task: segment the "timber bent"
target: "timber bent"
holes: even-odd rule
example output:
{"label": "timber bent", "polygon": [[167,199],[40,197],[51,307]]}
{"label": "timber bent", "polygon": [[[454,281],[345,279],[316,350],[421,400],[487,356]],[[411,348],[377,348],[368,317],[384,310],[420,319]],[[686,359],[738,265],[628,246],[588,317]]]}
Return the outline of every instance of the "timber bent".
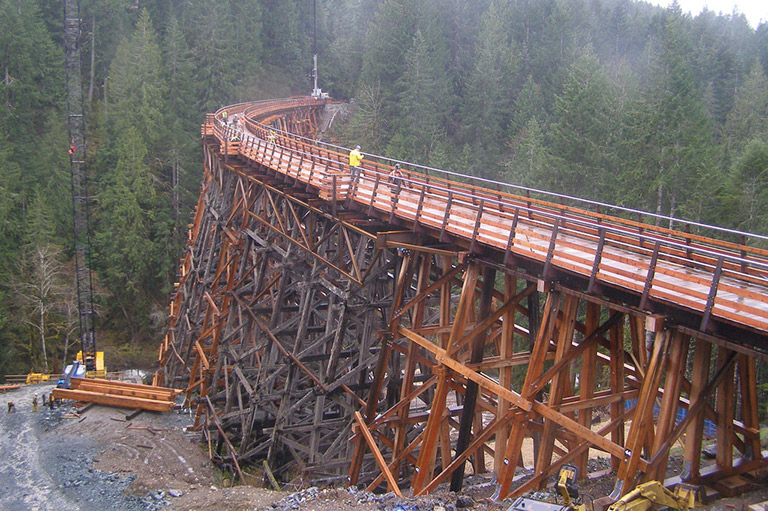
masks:
{"label": "timber bent", "polygon": [[[407,484],[419,495],[445,484],[458,491],[469,462],[474,473],[494,472],[498,499],[540,487],[563,464],[572,463],[585,475],[590,451],[609,455],[616,474],[615,500],[643,480],[664,480],[672,444],[684,438],[682,481],[716,484],[767,465],[760,446],[755,358],[768,359],[768,251],[746,244],[758,236],[665,218],[666,228],[653,215],[405,164],[402,183],[387,180],[394,162],[366,156],[359,177],[350,176],[345,149],[315,140],[328,102],[307,97],[237,104],[208,115],[201,129],[204,152],[204,178],[170,311],[169,330],[161,346],[155,383],[184,388],[214,460],[240,473],[241,463],[265,460],[281,480],[385,487],[398,493]],[[707,438],[717,441],[714,463],[702,467],[700,452]],[[515,487],[515,469],[532,465],[533,475]],[[533,440],[534,456],[523,456],[522,445]],[[224,114],[242,117],[243,125],[225,123]]]}

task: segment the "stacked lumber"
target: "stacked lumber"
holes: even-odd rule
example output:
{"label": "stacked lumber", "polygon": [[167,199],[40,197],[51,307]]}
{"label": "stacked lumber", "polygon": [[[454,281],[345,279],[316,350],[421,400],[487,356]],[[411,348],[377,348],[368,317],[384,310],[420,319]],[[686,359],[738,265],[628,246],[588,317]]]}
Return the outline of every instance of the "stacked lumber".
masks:
{"label": "stacked lumber", "polygon": [[173,389],[133,383],[101,379],[71,378],[70,390],[58,388],[53,390],[54,398],[96,403],[104,405],[155,411],[170,411],[174,405],[174,397],[182,391]]}
{"label": "stacked lumber", "polygon": [[4,392],[8,391],[15,390],[21,387],[19,386],[21,385],[0,385],[0,392],[6,393]]}

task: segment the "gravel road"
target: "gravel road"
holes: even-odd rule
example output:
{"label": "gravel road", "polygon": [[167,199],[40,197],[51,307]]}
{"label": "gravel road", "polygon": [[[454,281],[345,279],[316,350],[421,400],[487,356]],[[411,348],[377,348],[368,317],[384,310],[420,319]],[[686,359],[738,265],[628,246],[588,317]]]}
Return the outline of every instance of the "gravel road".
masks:
{"label": "gravel road", "polygon": [[[392,494],[376,495],[351,489],[329,489],[305,488],[290,494],[247,485],[228,487],[227,480],[231,475],[216,469],[207,457],[207,447],[198,445],[199,433],[190,434],[188,430],[193,418],[187,414],[146,412],[129,421],[125,409],[95,406],[76,419],[62,418],[71,409],[67,407],[53,410],[41,406],[38,412],[32,412],[32,396],[51,393],[53,384],[27,385],[0,397],[0,511],[155,511],[161,509],[177,511],[393,511],[397,509],[419,511],[504,511],[512,502],[491,503],[485,500],[494,487],[487,475],[469,476],[461,496],[445,491],[413,499],[396,497]],[[725,509],[729,504],[739,510],[742,505],[768,500],[768,478],[765,473],[755,483],[755,491],[736,498],[719,500],[707,507],[705,511]],[[605,478],[606,488],[593,481],[591,488],[582,488],[587,494],[602,495],[612,486],[613,478]],[[16,405],[16,413],[7,413],[7,404],[12,399]],[[597,458],[593,463],[606,462]]]}
{"label": "gravel road", "polygon": [[[117,475],[92,469],[92,457],[101,451],[101,447],[85,437],[65,436],[52,428],[61,421],[61,416],[66,410],[40,407],[38,412],[32,412],[32,400],[35,392],[41,400],[43,394],[48,394],[55,386],[44,384],[23,386],[19,389],[0,395],[0,485],[0,509],[7,511],[45,511],[110,509],[132,511],[155,509],[154,503],[123,493],[131,481],[131,477],[121,478]],[[7,401],[14,401],[16,413],[7,413]]]}

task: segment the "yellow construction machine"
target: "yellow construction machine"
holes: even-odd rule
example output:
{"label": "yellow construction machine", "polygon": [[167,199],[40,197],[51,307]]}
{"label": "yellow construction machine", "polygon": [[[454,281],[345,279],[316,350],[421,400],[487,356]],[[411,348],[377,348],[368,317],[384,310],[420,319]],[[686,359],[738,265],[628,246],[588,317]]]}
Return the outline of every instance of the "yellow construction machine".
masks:
{"label": "yellow construction machine", "polygon": [[26,380],[26,384],[35,384],[49,381],[51,375],[44,373],[39,373],[31,372],[27,374]]}
{"label": "yellow construction machine", "polygon": [[678,485],[673,492],[667,489],[658,481],[649,481],[639,485],[610,506],[607,511],[641,511],[663,509],[681,510],[694,508],[699,501],[696,489],[687,485]]}
{"label": "yellow construction machine", "polygon": [[106,378],[107,370],[104,359],[104,351],[98,351],[86,354],[85,358],[83,355],[83,351],[78,351],[77,355],[75,360],[86,368],[85,376],[89,378]]}
{"label": "yellow construction machine", "polygon": [[[699,502],[696,488],[685,485],[678,486],[674,492],[667,489],[658,481],[650,481],[641,484],[621,498],[607,507],[607,511],[640,511],[669,509],[676,510],[692,509]],[[563,500],[563,505],[527,498],[518,498],[507,511],[605,511],[604,507],[598,506],[597,502],[583,503],[577,504],[572,501],[579,496],[576,484],[578,469],[571,465],[564,465],[558,475],[558,480],[554,488]]]}

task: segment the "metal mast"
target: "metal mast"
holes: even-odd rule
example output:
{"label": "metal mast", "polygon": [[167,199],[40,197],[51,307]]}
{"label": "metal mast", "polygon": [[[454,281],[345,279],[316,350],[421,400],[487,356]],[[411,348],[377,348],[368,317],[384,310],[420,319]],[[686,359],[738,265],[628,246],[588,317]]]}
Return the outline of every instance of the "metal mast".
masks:
{"label": "metal mast", "polygon": [[73,205],[73,224],[75,247],[76,281],[77,285],[80,337],[83,357],[87,370],[95,370],[96,342],[95,338],[92,279],[90,269],[88,195],[85,161],[86,157],[84,110],[80,54],[81,42],[81,27],[79,0],[65,0],[64,14],[65,44],[65,64],[67,79],[67,95],[70,167]]}
{"label": "metal mast", "polygon": [[318,88],[317,49],[317,23],[316,4],[316,0],[313,0],[313,68],[312,72],[313,80],[313,86],[312,97],[318,99],[325,97],[327,97],[327,93],[324,97],[321,89]]}
{"label": "metal mast", "polygon": [[318,82],[317,59],[317,30],[316,7],[316,0],[313,0],[313,94],[316,94],[318,91]]}

